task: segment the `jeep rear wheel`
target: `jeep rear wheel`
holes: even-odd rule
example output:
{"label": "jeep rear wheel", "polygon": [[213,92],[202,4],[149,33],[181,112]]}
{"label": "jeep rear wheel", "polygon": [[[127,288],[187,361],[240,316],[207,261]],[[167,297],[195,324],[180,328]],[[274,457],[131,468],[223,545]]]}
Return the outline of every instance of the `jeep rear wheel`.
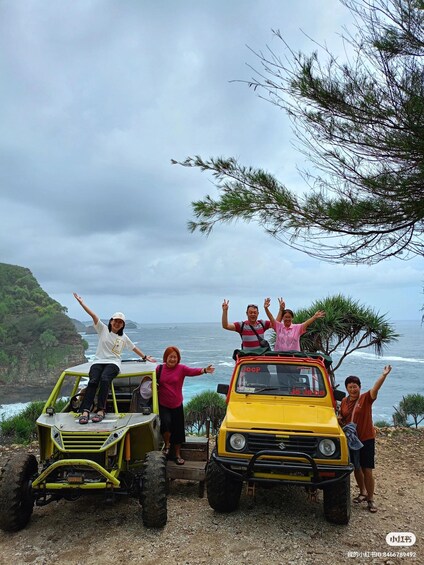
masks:
{"label": "jeep rear wheel", "polygon": [[167,497],[166,492],[167,488],[166,481],[166,460],[165,455],[157,451],[152,451],[147,454],[144,461],[141,479],[141,489],[139,502],[142,506],[142,517],[143,523],[146,527],[157,528],[165,526],[167,519]]}
{"label": "jeep rear wheel", "polygon": [[31,454],[20,453],[7,460],[0,472],[0,527],[3,531],[14,532],[20,530],[26,526],[30,519],[33,511],[34,499],[31,486],[32,482],[32,477],[38,472],[38,465],[35,456]]}
{"label": "jeep rear wheel", "polygon": [[349,524],[351,510],[350,493],[350,476],[348,476],[343,479],[333,484],[328,486],[323,489],[323,498],[324,514],[327,521],[336,524]]}
{"label": "jeep rear wheel", "polygon": [[213,509],[219,512],[225,513],[235,511],[239,504],[242,486],[242,482],[232,478],[219,468],[218,464],[211,458],[207,466],[206,475],[206,485],[208,502]]}

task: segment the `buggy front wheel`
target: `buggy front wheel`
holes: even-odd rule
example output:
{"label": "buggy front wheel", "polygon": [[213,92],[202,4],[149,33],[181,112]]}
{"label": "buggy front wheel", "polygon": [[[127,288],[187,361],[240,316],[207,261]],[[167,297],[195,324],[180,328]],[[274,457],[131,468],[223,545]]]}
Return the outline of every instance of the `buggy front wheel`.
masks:
{"label": "buggy front wheel", "polygon": [[32,479],[38,470],[38,466],[37,461],[34,455],[25,453],[19,453],[8,459],[0,471],[0,527],[3,531],[14,532],[21,530],[27,525],[33,512],[34,500],[32,489]]}

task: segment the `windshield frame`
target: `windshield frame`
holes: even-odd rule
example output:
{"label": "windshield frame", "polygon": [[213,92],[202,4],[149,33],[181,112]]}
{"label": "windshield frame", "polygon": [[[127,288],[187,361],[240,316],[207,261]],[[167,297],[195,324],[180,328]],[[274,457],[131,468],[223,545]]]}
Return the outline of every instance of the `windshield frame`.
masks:
{"label": "windshield frame", "polygon": [[234,393],[245,395],[272,396],[304,398],[324,398],[329,394],[328,376],[324,368],[314,363],[305,363],[298,360],[291,362],[284,362],[274,359],[259,359],[244,360],[236,369],[234,384]]}

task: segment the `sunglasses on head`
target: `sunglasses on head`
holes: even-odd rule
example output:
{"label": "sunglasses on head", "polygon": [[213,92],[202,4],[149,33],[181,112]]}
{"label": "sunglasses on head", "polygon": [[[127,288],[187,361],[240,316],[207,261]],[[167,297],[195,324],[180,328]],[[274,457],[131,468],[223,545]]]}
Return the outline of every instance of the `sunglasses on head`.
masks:
{"label": "sunglasses on head", "polygon": [[247,307],[247,309],[252,308],[254,308],[258,309],[258,306],[254,304],[249,304]]}

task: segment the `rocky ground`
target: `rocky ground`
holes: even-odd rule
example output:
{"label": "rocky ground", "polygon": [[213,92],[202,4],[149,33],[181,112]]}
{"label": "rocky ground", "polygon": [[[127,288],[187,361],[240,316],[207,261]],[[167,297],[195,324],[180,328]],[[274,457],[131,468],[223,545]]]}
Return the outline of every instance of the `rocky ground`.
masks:
{"label": "rocky ground", "polygon": [[[75,502],[61,502],[35,509],[29,526],[15,534],[0,533],[0,563],[27,564],[67,564],[71,565],[130,564],[156,565],[160,563],[171,563],[175,565],[225,565],[276,564],[317,565],[353,563],[391,564],[424,563],[424,459],[424,429],[417,431],[394,432],[389,429],[379,433],[377,440],[376,496],[377,514],[369,513],[365,504],[353,505],[349,526],[333,526],[324,520],[321,494],[317,502],[309,501],[303,489],[291,487],[257,490],[255,500],[243,493],[239,511],[228,515],[217,514],[209,506],[206,498],[199,498],[197,484],[173,480],[168,501],[168,524],[161,530],[149,530],[143,527],[137,500],[123,500],[111,506],[102,506],[93,499],[82,498]],[[388,532],[414,532],[418,540],[413,547],[390,547],[385,540]],[[0,464],[18,447],[0,447]]]}

